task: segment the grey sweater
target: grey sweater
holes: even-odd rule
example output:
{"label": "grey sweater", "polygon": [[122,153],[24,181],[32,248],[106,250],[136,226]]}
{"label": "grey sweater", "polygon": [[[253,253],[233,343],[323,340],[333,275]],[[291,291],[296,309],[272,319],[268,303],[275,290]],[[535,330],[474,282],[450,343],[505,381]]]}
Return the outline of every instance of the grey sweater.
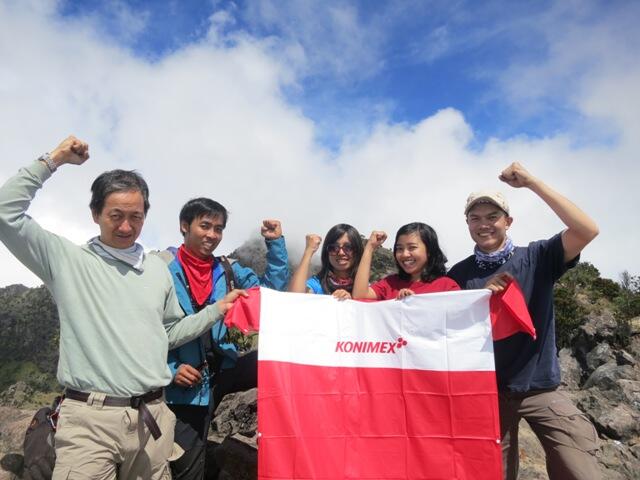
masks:
{"label": "grey sweater", "polygon": [[90,245],[77,246],[66,239],[44,229],[26,213],[32,199],[51,174],[44,162],[36,161],[8,180],[0,189],[0,239],[21,262],[42,280],[51,292],[57,304],[60,321],[60,352],[57,377],[61,385],[82,391],[97,391],[116,396],[134,396],[168,384],[173,379],[167,364],[167,351],[193,339],[212,326],[220,316],[217,306],[211,305],[194,315],[185,317],[176,297],[171,277],[165,264],[156,256],[146,255],[141,273],[124,263],[99,256]]}

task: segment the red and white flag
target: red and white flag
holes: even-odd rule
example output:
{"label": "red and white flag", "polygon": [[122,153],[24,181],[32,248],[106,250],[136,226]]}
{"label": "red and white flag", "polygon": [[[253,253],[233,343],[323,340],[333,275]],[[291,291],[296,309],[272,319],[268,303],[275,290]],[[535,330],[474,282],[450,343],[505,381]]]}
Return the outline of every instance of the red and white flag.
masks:
{"label": "red and white flag", "polygon": [[501,476],[500,432],[488,290],[479,290],[413,295],[401,301],[372,302],[338,301],[329,296],[283,293],[261,288],[232,309],[227,320],[245,330],[251,327],[246,323],[260,324],[258,376],[259,479],[426,479],[499,480]]}

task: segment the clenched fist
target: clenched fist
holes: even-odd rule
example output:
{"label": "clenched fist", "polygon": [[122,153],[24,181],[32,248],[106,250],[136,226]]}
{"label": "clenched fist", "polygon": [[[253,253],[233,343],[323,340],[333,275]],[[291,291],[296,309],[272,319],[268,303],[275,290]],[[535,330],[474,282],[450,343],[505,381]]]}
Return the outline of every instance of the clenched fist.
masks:
{"label": "clenched fist", "polygon": [[280,220],[268,219],[263,221],[263,224],[261,228],[261,234],[265,239],[270,240],[274,240],[282,236],[282,230]]}
{"label": "clenched fist", "polygon": [[322,239],[319,235],[315,234],[309,234],[307,235],[306,236],[306,243],[305,250],[309,251],[313,253],[317,251],[322,241]]}
{"label": "clenched fist", "polygon": [[58,145],[50,154],[51,159],[55,164],[58,167],[64,164],[72,164],[79,165],[85,162],[89,157],[89,145],[73,136],[69,136]]}
{"label": "clenched fist", "polygon": [[500,180],[515,188],[530,187],[537,179],[532,175],[518,162],[514,162],[502,171],[499,177]]}
{"label": "clenched fist", "polygon": [[384,242],[387,238],[387,234],[383,231],[373,231],[371,234],[366,246],[366,247],[374,250],[380,247]]}

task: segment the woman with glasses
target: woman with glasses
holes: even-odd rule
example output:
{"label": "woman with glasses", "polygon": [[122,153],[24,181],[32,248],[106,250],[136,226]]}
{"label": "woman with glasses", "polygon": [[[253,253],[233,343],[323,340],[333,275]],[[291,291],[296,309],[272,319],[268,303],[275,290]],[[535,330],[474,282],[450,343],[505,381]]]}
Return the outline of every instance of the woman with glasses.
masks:
{"label": "woman with glasses", "polygon": [[380,247],[387,237],[386,233],[381,231],[373,231],[366,245],[355,278],[353,292],[353,298],[360,299],[375,299],[379,300],[400,299],[413,294],[441,292],[460,289],[457,283],[446,275],[446,270],[445,266],[447,259],[439,245],[437,235],[434,229],[428,225],[420,222],[415,222],[403,226],[397,232],[394,244],[394,256],[398,270],[398,274],[388,276],[369,286],[369,281],[372,257],[375,250]]}
{"label": "woman with glasses", "polygon": [[307,280],[312,257],[319,247],[322,240],[320,236],[313,234],[306,235],[306,246],[300,263],[292,277],[289,288],[289,292],[324,294],[330,294],[339,299],[351,298],[354,279],[363,251],[362,241],[359,233],[353,226],[346,224],[337,224],[327,232],[321,253],[321,268],[319,272]]}

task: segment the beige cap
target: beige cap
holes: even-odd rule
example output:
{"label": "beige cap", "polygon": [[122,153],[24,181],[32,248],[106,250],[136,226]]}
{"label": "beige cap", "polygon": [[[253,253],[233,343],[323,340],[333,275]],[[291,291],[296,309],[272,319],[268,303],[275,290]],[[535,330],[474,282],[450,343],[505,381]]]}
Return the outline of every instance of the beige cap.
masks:
{"label": "beige cap", "polygon": [[495,205],[501,209],[509,216],[509,207],[507,202],[501,192],[490,190],[482,190],[470,194],[467,200],[465,210],[465,216],[476,204],[487,203]]}

